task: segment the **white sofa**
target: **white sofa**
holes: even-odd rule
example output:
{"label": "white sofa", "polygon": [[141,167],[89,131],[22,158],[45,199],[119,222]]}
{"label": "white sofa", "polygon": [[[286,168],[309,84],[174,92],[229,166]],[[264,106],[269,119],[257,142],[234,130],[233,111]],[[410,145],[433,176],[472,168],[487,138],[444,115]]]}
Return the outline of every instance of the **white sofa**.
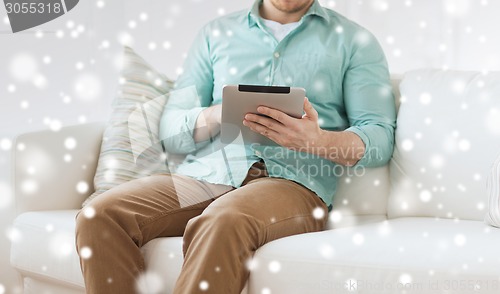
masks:
{"label": "white sofa", "polygon": [[[360,176],[361,170],[350,170],[341,178],[331,214],[328,229],[322,232],[292,236],[274,241],[257,250],[253,270],[244,291],[252,294],[309,293],[500,293],[500,230],[483,223],[487,202],[484,184],[488,169],[500,144],[499,136],[485,137],[489,129],[483,124],[482,111],[500,103],[498,99],[500,92],[494,85],[500,83],[498,75],[483,78],[479,73],[421,70],[406,74],[401,84],[402,100],[399,94],[400,77],[392,78],[397,103],[404,101],[399,110],[395,153],[389,166],[367,170]],[[24,293],[85,293],[74,243],[75,215],[86,197],[92,192],[80,184],[80,192],[75,188],[82,181],[92,184],[104,123],[92,123],[64,128],[58,132],[45,131],[20,135],[15,145],[13,167],[17,215],[13,225],[16,237],[12,244],[11,263],[19,272],[23,280]],[[142,248],[148,269],[162,277],[150,280],[163,286],[163,293],[170,293],[182,265],[181,237],[155,239]],[[475,82],[498,93],[486,99]],[[77,147],[69,151],[63,144],[68,136],[76,139]]]}

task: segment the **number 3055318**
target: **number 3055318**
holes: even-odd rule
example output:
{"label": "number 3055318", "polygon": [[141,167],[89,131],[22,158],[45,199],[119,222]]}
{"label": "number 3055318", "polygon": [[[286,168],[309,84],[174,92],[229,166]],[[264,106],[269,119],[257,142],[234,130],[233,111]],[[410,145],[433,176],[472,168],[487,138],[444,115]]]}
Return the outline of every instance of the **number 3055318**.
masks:
{"label": "number 3055318", "polygon": [[61,2],[51,3],[21,3],[15,2],[17,3],[6,3],[5,6],[8,14],[12,13],[17,14],[28,14],[28,13],[32,14],[53,13],[57,14],[62,12]]}

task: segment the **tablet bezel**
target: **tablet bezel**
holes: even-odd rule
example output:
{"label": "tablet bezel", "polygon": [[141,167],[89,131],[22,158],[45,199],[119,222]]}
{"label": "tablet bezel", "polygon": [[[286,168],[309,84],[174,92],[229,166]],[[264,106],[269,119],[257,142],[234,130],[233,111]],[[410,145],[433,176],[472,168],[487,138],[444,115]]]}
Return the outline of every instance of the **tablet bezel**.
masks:
{"label": "tablet bezel", "polygon": [[254,144],[267,145],[272,146],[278,144],[268,138],[251,130],[247,127],[243,125],[243,120],[246,113],[257,113],[257,106],[265,106],[277,109],[295,118],[301,118],[303,113],[303,106],[305,95],[305,89],[298,87],[274,86],[248,85],[225,85],[222,90],[222,107],[221,130],[221,142],[225,144],[243,144],[247,145]]}

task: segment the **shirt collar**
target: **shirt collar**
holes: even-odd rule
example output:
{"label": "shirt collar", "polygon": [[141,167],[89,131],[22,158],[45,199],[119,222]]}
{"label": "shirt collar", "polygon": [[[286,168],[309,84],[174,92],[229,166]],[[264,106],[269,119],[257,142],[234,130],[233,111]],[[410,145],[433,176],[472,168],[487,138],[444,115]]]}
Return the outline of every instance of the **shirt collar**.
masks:
{"label": "shirt collar", "polygon": [[[329,21],[328,15],[324,7],[323,7],[319,4],[318,0],[314,0],[313,4],[311,6],[308,10],[303,17],[304,18],[310,15],[316,15],[322,18],[328,23]],[[263,1],[264,0],[256,0],[253,5],[248,14],[248,23],[249,27],[256,25],[260,16],[259,12],[259,8]]]}

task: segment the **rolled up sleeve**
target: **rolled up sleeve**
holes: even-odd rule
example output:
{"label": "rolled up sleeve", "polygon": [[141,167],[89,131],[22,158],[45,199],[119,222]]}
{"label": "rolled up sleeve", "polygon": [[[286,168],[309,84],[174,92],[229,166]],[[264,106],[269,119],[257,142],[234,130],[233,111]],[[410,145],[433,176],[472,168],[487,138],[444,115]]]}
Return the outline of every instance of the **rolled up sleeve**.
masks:
{"label": "rolled up sleeve", "polygon": [[346,72],[343,83],[344,97],[344,102],[350,127],[345,130],[357,134],[365,144],[365,152],[362,158],[357,162],[357,166],[373,167],[385,165],[392,156],[394,145],[394,134],[396,115],[394,100],[387,63],[381,47],[373,35],[369,34],[370,38],[354,44],[349,66]]}
{"label": "rolled up sleeve", "polygon": [[170,94],[160,119],[159,132],[160,139],[166,151],[174,153],[183,154],[191,153],[208,144],[208,141],[196,143],[193,138],[193,134],[197,119],[201,112],[212,104],[213,100],[212,96],[213,90],[213,73],[209,40],[206,33],[206,26],[197,35],[190,49],[183,67],[183,72],[177,80],[174,89]]}

